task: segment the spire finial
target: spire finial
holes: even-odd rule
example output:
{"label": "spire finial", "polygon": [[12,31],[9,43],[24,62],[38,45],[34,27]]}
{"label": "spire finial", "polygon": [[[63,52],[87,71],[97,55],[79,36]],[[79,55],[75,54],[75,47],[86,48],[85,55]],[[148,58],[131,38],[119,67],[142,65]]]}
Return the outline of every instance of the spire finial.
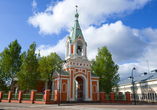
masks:
{"label": "spire finial", "polygon": [[40,56],[40,49],[38,55]]}
{"label": "spire finial", "polygon": [[77,7],[78,7],[76,4],[76,10],[77,12]]}

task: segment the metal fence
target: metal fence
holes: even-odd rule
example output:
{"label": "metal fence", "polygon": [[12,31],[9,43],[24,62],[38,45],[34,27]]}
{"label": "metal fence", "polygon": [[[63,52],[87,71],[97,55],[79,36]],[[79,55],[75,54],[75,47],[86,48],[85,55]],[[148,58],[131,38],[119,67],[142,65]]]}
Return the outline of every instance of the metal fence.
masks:
{"label": "metal fence", "polygon": [[105,94],[105,100],[106,100],[110,101],[111,100],[111,96],[109,94]]}
{"label": "metal fence", "polygon": [[2,98],[2,100],[8,100],[8,93],[3,93]]}
{"label": "metal fence", "polygon": [[11,100],[18,100],[18,98],[19,94],[15,93],[12,93]]}
{"label": "metal fence", "polygon": [[22,100],[30,101],[31,93],[23,93],[22,96]]}
{"label": "metal fence", "polygon": [[42,101],[44,97],[45,96],[41,93],[35,93],[35,101]]}
{"label": "metal fence", "polygon": [[122,94],[121,95],[117,94],[115,94],[115,101],[126,101],[126,95]]}
{"label": "metal fence", "polygon": [[[135,100],[135,101],[139,101],[150,102],[157,102],[157,94],[155,93],[149,93],[147,94],[135,94]],[[132,93],[131,96],[131,101],[134,101],[134,95]]]}
{"label": "metal fence", "polygon": [[53,101],[55,97],[55,94],[53,93],[54,94],[50,93],[49,97],[49,101]]}

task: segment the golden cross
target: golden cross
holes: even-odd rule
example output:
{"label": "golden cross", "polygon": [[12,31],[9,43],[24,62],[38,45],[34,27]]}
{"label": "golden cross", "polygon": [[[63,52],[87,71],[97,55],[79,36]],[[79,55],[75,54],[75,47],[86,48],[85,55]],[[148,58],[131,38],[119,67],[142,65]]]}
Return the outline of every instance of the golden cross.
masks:
{"label": "golden cross", "polygon": [[77,7],[78,7],[76,4],[76,10],[77,12]]}

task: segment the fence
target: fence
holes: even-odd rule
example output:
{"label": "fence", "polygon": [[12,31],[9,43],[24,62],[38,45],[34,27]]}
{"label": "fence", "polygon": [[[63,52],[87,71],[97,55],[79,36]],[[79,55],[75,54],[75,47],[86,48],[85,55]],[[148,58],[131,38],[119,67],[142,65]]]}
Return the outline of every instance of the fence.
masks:
{"label": "fence", "polygon": [[11,100],[18,100],[18,98],[19,94],[15,93],[12,93],[11,98]]}
{"label": "fence", "polygon": [[18,95],[17,93],[13,93],[12,91],[9,91],[9,93],[5,93],[2,91],[0,91],[0,102],[9,102],[24,103],[36,103],[43,104],[41,103],[48,104],[52,104],[57,103],[57,102],[56,98],[54,101],[54,93],[53,96],[51,92],[50,94],[50,90],[45,90],[45,94],[44,95],[41,93],[37,93],[36,90],[32,90],[31,93],[24,93],[24,91],[19,91]]}
{"label": "fence", "polygon": [[23,93],[22,95],[22,99],[20,100],[30,101],[31,95],[31,93]]}
{"label": "fence", "polygon": [[105,94],[105,100],[110,101],[111,99],[111,98],[110,94]]}
{"label": "fence", "polygon": [[49,97],[49,101],[54,101],[55,99],[55,94],[53,93],[54,94],[50,94]]}
{"label": "fence", "polygon": [[35,101],[42,101],[42,100],[44,97],[45,96],[41,93],[36,93],[35,96]]}
{"label": "fence", "polygon": [[105,94],[105,92],[100,92],[99,95],[99,101],[103,103],[132,103],[130,99],[130,93],[128,92],[124,93],[126,94],[119,93],[117,94],[113,92],[110,92],[110,94]]}
{"label": "fence", "polygon": [[[146,94],[135,94],[135,100],[135,101],[142,102],[157,102],[157,94],[155,93],[150,93]],[[134,101],[134,96],[132,93],[131,96],[131,101]]]}
{"label": "fence", "polygon": [[115,94],[115,101],[126,101],[126,95],[124,94]]}
{"label": "fence", "polygon": [[2,100],[8,100],[8,93],[4,93],[2,96]]}

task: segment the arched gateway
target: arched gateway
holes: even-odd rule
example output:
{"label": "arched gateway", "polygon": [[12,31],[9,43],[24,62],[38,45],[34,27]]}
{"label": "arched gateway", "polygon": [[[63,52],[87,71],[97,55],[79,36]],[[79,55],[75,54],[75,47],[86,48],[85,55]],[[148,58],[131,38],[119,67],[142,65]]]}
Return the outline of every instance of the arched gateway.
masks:
{"label": "arched gateway", "polygon": [[99,99],[99,93],[98,95],[99,89],[99,77],[93,73],[91,73],[91,67],[92,61],[87,61],[87,43],[86,43],[81,30],[78,20],[79,15],[76,10],[74,27],[72,27],[71,31],[70,36],[68,36],[65,46],[66,47],[65,60],[67,60],[67,62],[63,64],[63,70],[56,70],[54,74],[53,75],[53,80],[52,89],[53,87],[52,93],[57,93],[56,91],[58,90],[59,86],[59,78],[61,78],[61,85],[60,83],[61,91],[61,101],[98,101]]}

